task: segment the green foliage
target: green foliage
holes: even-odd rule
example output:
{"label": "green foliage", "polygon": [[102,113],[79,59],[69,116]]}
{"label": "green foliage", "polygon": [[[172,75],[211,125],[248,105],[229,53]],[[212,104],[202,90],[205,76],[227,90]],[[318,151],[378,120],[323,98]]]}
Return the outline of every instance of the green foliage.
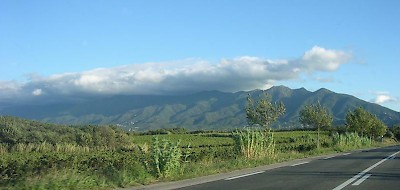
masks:
{"label": "green foliage", "polygon": [[247,99],[247,104],[245,109],[246,115],[247,120],[250,126],[255,125],[259,125],[266,128],[269,128],[271,124],[277,120],[280,116],[284,114],[286,110],[284,105],[283,102],[277,103],[271,103],[271,99],[270,95],[266,94],[265,93],[265,97],[259,97],[259,100],[255,101],[253,99],[249,93]]}
{"label": "green foliage", "polygon": [[93,189],[97,187],[103,187],[105,186],[104,182],[102,185],[97,176],[90,175],[90,173],[86,173],[75,170],[65,169],[67,170],[54,170],[42,175],[40,178],[32,177],[27,177],[26,181],[22,181],[16,184],[9,189],[14,189],[18,190],[27,189],[43,190],[52,189],[56,189],[60,190],[65,189]]}
{"label": "green foliage", "polygon": [[185,128],[175,127],[177,128],[165,128],[153,130],[149,130],[145,132],[139,133],[142,135],[155,135],[172,134],[187,134],[188,132],[189,131]]}
{"label": "green foliage", "polygon": [[0,155],[4,154],[8,152],[8,148],[7,144],[0,143]]}
{"label": "green foliage", "polygon": [[355,132],[360,133],[362,137],[363,136],[365,135],[373,138],[382,136],[386,133],[387,127],[383,122],[374,115],[372,114],[360,107],[359,107],[354,110],[355,111],[349,112],[346,116],[346,124],[349,130]]}
{"label": "green foliage", "polygon": [[[61,153],[57,152],[41,153],[13,153],[5,154],[0,157],[0,187],[10,187],[13,185],[18,184],[26,189],[30,189],[41,186],[50,188],[52,184],[60,187],[55,189],[65,188],[69,182],[71,186],[77,185],[81,186],[81,183],[89,183],[91,188],[103,186],[124,186],[135,183],[143,183],[149,176],[143,165],[139,162],[140,158],[138,154],[133,154],[129,152],[105,151],[97,151],[86,153]],[[63,179],[53,179],[50,175],[58,176]],[[67,170],[66,176],[57,174],[63,174]],[[106,184],[99,184],[100,181]],[[72,174],[77,174],[73,178]],[[67,176],[72,178],[66,178]]]}
{"label": "green foliage", "polygon": [[75,135],[74,135],[77,130],[74,128],[66,126],[50,124],[27,120],[19,118],[7,116],[0,116],[0,142],[10,144],[12,145],[18,143],[41,143],[45,141],[49,143],[54,144],[58,142],[62,142],[71,143],[75,142]]}
{"label": "green foliage", "polygon": [[[218,132],[191,134],[170,134],[152,138],[153,136],[129,134],[113,126],[87,126],[75,127],[46,124],[13,118],[0,118],[0,129],[5,129],[2,134],[16,134],[13,138],[18,140],[4,140],[0,145],[0,189],[105,189],[119,187],[124,187],[137,184],[146,184],[160,179],[164,180],[188,178],[187,177],[227,171],[234,169],[281,161],[291,158],[320,153],[325,150],[340,150],[369,146],[372,142],[371,138],[360,137],[355,134],[348,134],[344,135],[334,134],[330,137],[326,131],[321,131],[321,146],[326,149],[316,150],[317,131],[296,131],[274,132],[257,128],[248,128],[231,132]],[[25,137],[18,134],[20,133],[26,135],[28,131],[34,132],[33,136]],[[55,133],[59,136],[59,142],[54,143]],[[10,133],[9,126],[16,131]],[[51,131],[46,125],[54,127]],[[276,155],[284,155],[282,158]]]}
{"label": "green foliage", "polygon": [[235,151],[234,146],[221,146],[219,147],[203,147],[192,149],[188,158],[191,162],[189,163],[197,162],[208,161],[212,161],[216,159],[221,160],[226,160],[233,159],[237,158],[237,151]]}
{"label": "green foliage", "polygon": [[[233,139],[230,137],[231,133],[207,133],[203,134],[176,134],[160,135],[158,136],[162,138],[174,142],[180,140],[180,143],[181,147],[187,147],[189,144],[191,148],[205,147],[213,147],[228,146],[232,146],[234,143]],[[133,138],[133,143],[140,145],[147,143],[147,144],[151,144],[153,137],[152,135],[135,135],[131,138]]]}
{"label": "green foliage", "polygon": [[274,157],[275,148],[275,144],[274,140],[273,133],[269,131],[264,131],[257,129],[246,128],[245,130],[237,130],[233,132],[232,136],[235,142],[235,151],[241,155],[248,159],[254,158],[265,157],[265,156]]}
{"label": "green foliage", "polygon": [[371,138],[366,137],[362,137],[360,136],[356,133],[348,133],[342,134],[334,133],[332,136],[333,141],[333,145],[337,147],[338,148],[344,148],[355,147],[357,148],[365,146],[369,146],[373,143],[372,142]]}
{"label": "green foliage", "polygon": [[400,124],[396,124],[398,125],[395,125],[392,127],[388,129],[393,133],[394,137],[398,140],[400,140]]}
{"label": "green foliage", "polygon": [[181,165],[180,161],[181,163],[182,152],[179,146],[180,142],[180,141],[173,143],[168,140],[164,139],[160,143],[157,136],[156,135],[153,139],[152,148],[151,146],[152,152],[152,162],[151,164],[153,172],[155,173],[157,177],[168,177],[175,173],[179,171]]}
{"label": "green foliage", "polygon": [[282,138],[277,138],[276,143],[277,141],[277,150],[281,151],[282,152],[294,151],[303,152],[314,150],[316,147],[316,141],[315,134],[310,135],[310,131],[307,132],[309,133],[296,137],[294,136],[290,137]]}
{"label": "green foliage", "polygon": [[302,110],[300,110],[299,116],[299,120],[301,124],[306,125],[310,125],[316,128],[320,129],[324,127],[326,128],[331,126],[333,119],[333,117],[331,113],[324,107],[319,103],[315,104],[306,105]]}
{"label": "green foliage", "polygon": [[310,125],[317,129],[318,133],[317,146],[318,149],[320,145],[320,140],[319,133],[320,129],[324,127],[326,128],[331,126],[333,119],[333,117],[331,113],[324,107],[318,102],[317,104],[313,104],[307,105],[300,111],[299,115],[299,120],[301,124],[306,125]]}
{"label": "green foliage", "polygon": [[125,146],[131,144],[128,134],[121,129],[114,126],[87,126],[75,127],[60,125],[37,122],[9,116],[0,116],[0,142],[5,146],[8,151],[36,151],[45,152],[52,151],[56,149],[65,148],[66,146],[78,148],[83,147],[97,148],[99,147],[116,148]]}

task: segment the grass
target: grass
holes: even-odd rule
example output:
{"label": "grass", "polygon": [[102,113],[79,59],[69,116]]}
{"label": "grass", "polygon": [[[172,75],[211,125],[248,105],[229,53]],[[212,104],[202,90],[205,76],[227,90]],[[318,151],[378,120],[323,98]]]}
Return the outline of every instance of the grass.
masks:
{"label": "grass", "polygon": [[[175,141],[179,140],[181,141],[180,145],[182,146],[186,146],[190,145],[190,147],[203,147],[208,146],[206,147],[212,146],[212,147],[233,145],[234,142],[233,139],[228,136],[212,136],[210,132],[209,134],[173,134],[157,135],[161,138],[171,141]],[[147,143],[147,144],[151,144],[154,135],[137,135],[133,137],[133,143],[141,145]]]}
{"label": "grass", "polygon": [[[181,145],[186,146],[190,144],[193,147],[211,146],[232,145],[234,144],[234,140],[230,137],[230,133],[206,133],[202,134],[169,134],[157,135],[163,138],[174,141],[181,140]],[[283,140],[281,139],[299,138],[307,136],[316,136],[318,132],[314,131],[282,131],[280,132],[274,132],[274,138],[278,141]],[[136,144],[142,144],[146,143],[150,144],[154,135],[134,135],[132,141]],[[328,136],[329,132],[323,131],[321,133],[321,137]]]}
{"label": "grass", "polygon": [[37,176],[29,178],[27,180],[20,183],[13,187],[15,189],[35,189],[39,190],[44,189],[42,190],[49,189],[89,189],[94,187],[98,188],[102,188],[106,187],[105,179],[100,180],[95,176],[85,173],[81,173],[75,170],[54,170],[42,176]]}
{"label": "grass", "polygon": [[[170,175],[155,175],[151,172],[152,156],[152,135],[137,135],[132,137],[135,144],[140,145],[148,144],[147,150],[140,151],[137,149],[84,152],[74,153],[67,151],[48,153],[35,152],[5,153],[0,158],[2,167],[6,164],[24,172],[27,166],[33,170],[12,181],[0,171],[0,180],[0,189],[106,189],[155,183],[163,181],[173,181],[227,172],[235,170],[254,167],[314,156],[352,150],[357,149],[393,145],[396,141],[386,139],[385,142],[375,142],[371,145],[358,147],[352,146],[333,146],[333,142],[327,131],[320,134],[326,146],[319,149],[314,147],[317,132],[311,131],[295,131],[293,132],[275,132],[274,136],[277,149],[274,156],[267,156],[252,158],[246,158],[237,154],[234,148],[234,142],[229,134],[180,134],[158,135],[160,142],[164,139],[172,143],[179,141],[183,152],[190,152],[186,163],[182,160],[179,168]],[[41,168],[38,173],[36,168],[53,163],[51,168]],[[182,148],[190,144],[191,149]],[[305,144],[309,149],[305,149]]]}
{"label": "grass", "polygon": [[[271,158],[267,157],[250,159],[221,159],[217,158],[205,160],[200,161],[186,164],[182,170],[182,174],[163,180],[164,181],[173,181],[193,178],[215,174],[222,173],[230,172],[231,171],[260,166],[283,162],[292,160],[305,158],[315,156],[328,154],[348,151],[355,150],[362,148],[370,148],[387,146],[397,144],[397,142],[393,141],[388,141],[384,143],[376,143],[370,146],[366,146],[357,148],[353,147],[344,148],[339,150],[335,148],[320,148],[319,150],[315,150],[304,152],[295,151],[283,152],[277,152],[275,158]],[[201,165],[201,167],[198,166]]]}
{"label": "grass", "polygon": [[[354,150],[362,148],[367,148],[385,146],[396,144],[397,142],[388,139],[385,143],[375,142],[371,145],[357,146],[345,146],[341,147],[333,146],[332,137],[329,136],[329,132],[322,132],[321,135],[322,142],[325,142],[325,146],[319,149],[313,148],[309,150],[285,150],[277,151],[275,157],[264,157],[248,159],[244,159],[243,157],[232,156],[223,158],[220,156],[207,156],[191,162],[183,164],[180,172],[168,178],[161,179],[161,181],[171,181],[192,178],[214,174],[227,172],[235,170],[282,162],[297,159],[320,155]],[[275,132],[274,135],[278,145],[305,144],[303,143],[315,144],[317,132],[311,131],[292,131],[290,132]],[[207,145],[202,143],[210,142],[210,144],[214,143],[219,139],[227,139],[222,134],[221,137],[208,137],[211,135],[205,135],[201,136],[197,135],[183,134],[177,134],[173,135],[164,135],[159,137],[165,137],[170,140],[179,139],[194,139],[199,138],[197,144],[199,147],[203,147]],[[202,148],[194,148],[196,152]],[[146,139],[142,135],[142,140]],[[206,141],[209,139],[214,139],[211,141]]]}

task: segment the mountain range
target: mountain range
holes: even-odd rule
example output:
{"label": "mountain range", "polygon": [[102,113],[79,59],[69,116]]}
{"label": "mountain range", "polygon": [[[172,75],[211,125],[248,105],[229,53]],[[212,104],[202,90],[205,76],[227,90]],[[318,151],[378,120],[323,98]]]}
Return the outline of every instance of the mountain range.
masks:
{"label": "mountain range", "polygon": [[273,101],[282,101],[286,107],[286,113],[272,127],[289,128],[300,127],[298,120],[298,113],[305,105],[318,102],[330,110],[334,117],[334,124],[341,125],[345,123],[345,117],[347,113],[357,107],[362,107],[377,116],[385,123],[389,126],[400,123],[400,113],[374,103],[367,102],[350,95],[336,93],[324,88],[311,92],[303,88],[297,89],[293,89],[283,86],[275,86],[267,90],[242,91],[233,93],[214,91],[208,91],[187,95],[120,95],[76,103],[56,103],[44,105],[4,105],[0,106],[0,115],[10,115],[47,122],[74,125],[99,124],[115,124],[125,128],[139,131],[162,128],[182,127],[190,130],[207,129],[222,130],[235,128],[239,128],[247,124],[244,109],[248,94],[256,98],[263,93],[267,93],[271,95]]}

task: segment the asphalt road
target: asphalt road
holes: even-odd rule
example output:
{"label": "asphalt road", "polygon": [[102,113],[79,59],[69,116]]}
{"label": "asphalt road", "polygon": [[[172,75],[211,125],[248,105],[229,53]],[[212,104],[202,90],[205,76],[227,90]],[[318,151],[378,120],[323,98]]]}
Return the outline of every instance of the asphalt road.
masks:
{"label": "asphalt road", "polygon": [[179,188],[182,190],[219,189],[217,190],[254,189],[319,189],[333,189],[337,190],[342,189],[400,189],[400,146],[389,147],[338,155],[322,157],[310,161],[304,160],[300,160],[296,163],[292,163],[286,166],[267,170],[259,170],[209,182]]}

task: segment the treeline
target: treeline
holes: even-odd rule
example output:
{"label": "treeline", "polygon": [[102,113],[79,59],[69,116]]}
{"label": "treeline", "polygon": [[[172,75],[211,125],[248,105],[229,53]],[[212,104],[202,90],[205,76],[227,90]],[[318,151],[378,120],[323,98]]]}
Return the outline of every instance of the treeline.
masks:
{"label": "treeline", "polygon": [[96,147],[98,146],[117,147],[129,144],[130,140],[127,132],[116,126],[95,126],[91,125],[85,126],[70,126],[53,124],[38,122],[10,116],[0,116],[0,143],[9,147],[12,147],[18,144],[38,144],[47,143],[51,145],[62,144],[68,144],[80,146]]}

